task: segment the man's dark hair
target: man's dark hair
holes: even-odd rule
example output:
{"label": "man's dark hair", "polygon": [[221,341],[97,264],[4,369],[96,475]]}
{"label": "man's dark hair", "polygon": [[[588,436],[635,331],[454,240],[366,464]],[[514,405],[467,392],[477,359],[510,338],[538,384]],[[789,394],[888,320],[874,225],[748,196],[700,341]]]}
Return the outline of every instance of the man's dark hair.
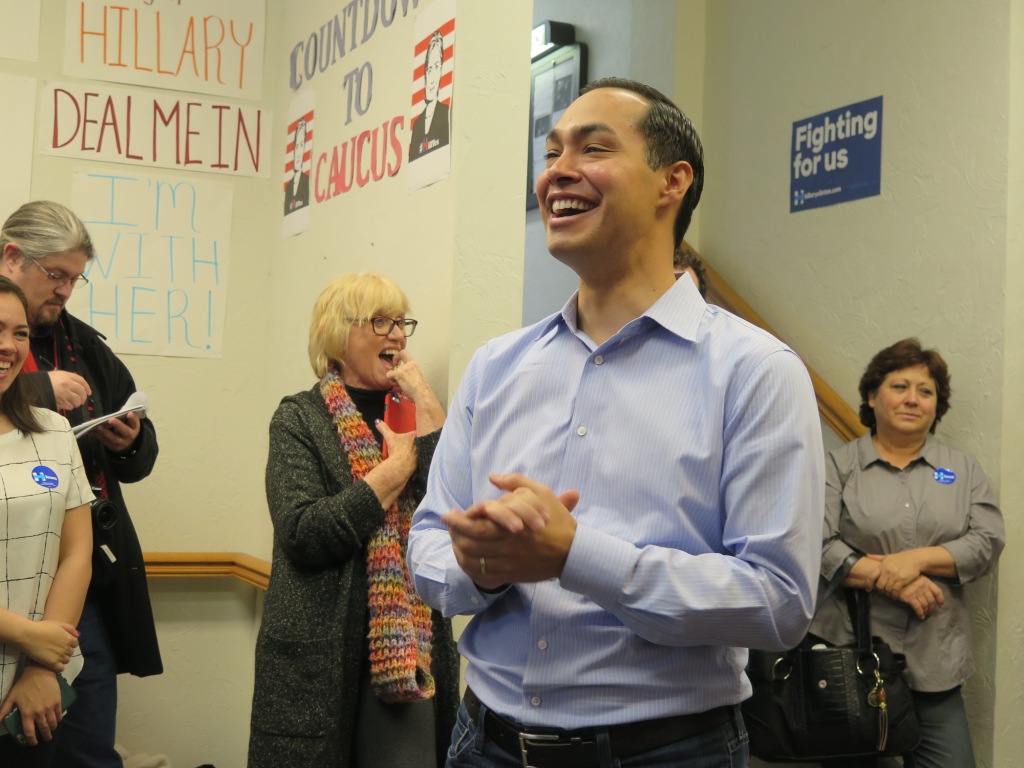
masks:
{"label": "man's dark hair", "polygon": [[[8,418],[15,428],[24,433],[42,433],[44,429],[37,419],[31,408],[36,395],[35,390],[24,380],[24,374],[20,373],[14,380],[0,398],[0,411]],[[6,294],[15,296],[24,308],[27,325],[28,309],[28,301],[19,286],[6,277],[0,275],[0,295]]]}
{"label": "man's dark hair", "polygon": [[700,256],[691,247],[684,245],[677,247],[674,253],[673,265],[676,272],[680,273],[688,268],[693,270],[698,282],[698,289],[702,297],[706,299],[708,290],[708,277],[706,268]]}
{"label": "man's dark hair", "polygon": [[929,432],[934,433],[939,422],[950,407],[951,386],[947,364],[936,349],[924,350],[917,338],[906,338],[880,351],[872,358],[860,380],[859,391],[861,396],[860,415],[860,422],[875,434],[877,428],[874,410],[868,403],[868,399],[878,391],[887,375],[892,372],[924,364],[936,384],[936,415]]}
{"label": "man's dark hair", "polygon": [[675,223],[674,231],[676,247],[680,246],[702,192],[704,180],[703,148],[697,132],[691,121],[674,103],[658,90],[633,80],[615,77],[608,77],[593,81],[580,89],[580,96],[595,90],[605,88],[616,88],[630,91],[644,98],[649,104],[649,109],[637,124],[637,128],[645,140],[648,167],[656,170],[680,161],[689,163],[693,171],[693,181],[682,202]]}

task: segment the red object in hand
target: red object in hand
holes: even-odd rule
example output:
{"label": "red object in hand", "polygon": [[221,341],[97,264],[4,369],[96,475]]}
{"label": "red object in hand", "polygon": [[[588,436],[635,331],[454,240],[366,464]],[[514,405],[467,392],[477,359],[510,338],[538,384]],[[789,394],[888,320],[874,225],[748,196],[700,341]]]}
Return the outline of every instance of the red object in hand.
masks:
{"label": "red object in hand", "polygon": [[[415,405],[409,398],[390,392],[385,397],[384,423],[396,433],[403,433],[415,431],[416,427]],[[381,454],[384,459],[388,457],[386,440],[384,443]]]}

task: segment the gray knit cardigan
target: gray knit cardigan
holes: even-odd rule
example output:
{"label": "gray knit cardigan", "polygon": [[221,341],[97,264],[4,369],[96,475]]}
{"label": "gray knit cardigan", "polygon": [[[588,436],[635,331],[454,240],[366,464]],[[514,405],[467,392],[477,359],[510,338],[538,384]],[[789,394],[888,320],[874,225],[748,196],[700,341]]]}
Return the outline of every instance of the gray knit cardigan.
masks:
{"label": "gray knit cardigan", "polygon": [[[317,387],[283,399],[271,421],[266,493],[274,530],[272,570],[256,647],[256,664],[248,768],[340,768],[349,764],[360,675],[366,663],[367,590],[366,547],[371,534],[383,521],[386,513],[367,483],[352,481],[350,465],[329,412]],[[459,661],[450,622],[434,612],[432,666],[437,688],[435,699],[436,764],[443,767],[458,704]],[[409,486],[422,499],[426,474],[441,431],[416,439],[419,469]]]}

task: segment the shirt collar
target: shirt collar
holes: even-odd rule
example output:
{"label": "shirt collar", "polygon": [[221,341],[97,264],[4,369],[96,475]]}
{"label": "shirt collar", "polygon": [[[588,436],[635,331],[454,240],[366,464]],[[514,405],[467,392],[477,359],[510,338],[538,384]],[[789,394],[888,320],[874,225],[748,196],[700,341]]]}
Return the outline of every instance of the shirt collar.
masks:
{"label": "shirt collar", "polygon": [[[862,471],[873,463],[878,462],[888,464],[880,455],[871,438],[871,434],[867,433],[859,440],[858,449],[858,460]],[[938,454],[941,449],[941,444],[934,439],[933,435],[929,434],[926,438],[925,442],[918,457],[913,460],[908,467],[919,461],[923,461],[934,468],[939,468],[939,459]]]}
{"label": "shirt collar", "polygon": [[[637,319],[626,325],[626,329],[633,328],[640,319],[647,318],[670,332],[688,341],[695,341],[700,322],[708,306],[691,279],[679,279],[662,296]],[[563,306],[560,313],[551,317],[548,323],[555,323],[559,320],[563,321],[568,329],[575,334],[579,334],[578,321],[578,289]],[[545,334],[549,329],[547,325],[540,331]]]}
{"label": "shirt collar", "polygon": [[697,288],[689,277],[682,277],[651,306],[645,314],[668,331],[688,341],[696,341],[698,329],[708,305],[701,296]]}

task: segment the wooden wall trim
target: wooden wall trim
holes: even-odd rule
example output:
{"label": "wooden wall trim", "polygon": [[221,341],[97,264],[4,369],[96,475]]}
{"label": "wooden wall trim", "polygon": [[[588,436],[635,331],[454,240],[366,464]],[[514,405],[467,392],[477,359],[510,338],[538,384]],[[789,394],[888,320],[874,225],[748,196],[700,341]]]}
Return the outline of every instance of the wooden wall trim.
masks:
{"label": "wooden wall trim", "polygon": [[269,582],[271,565],[268,561],[240,552],[149,552],[144,554],[147,575],[151,577],[192,577],[205,576],[232,577],[259,588],[265,590]]}

